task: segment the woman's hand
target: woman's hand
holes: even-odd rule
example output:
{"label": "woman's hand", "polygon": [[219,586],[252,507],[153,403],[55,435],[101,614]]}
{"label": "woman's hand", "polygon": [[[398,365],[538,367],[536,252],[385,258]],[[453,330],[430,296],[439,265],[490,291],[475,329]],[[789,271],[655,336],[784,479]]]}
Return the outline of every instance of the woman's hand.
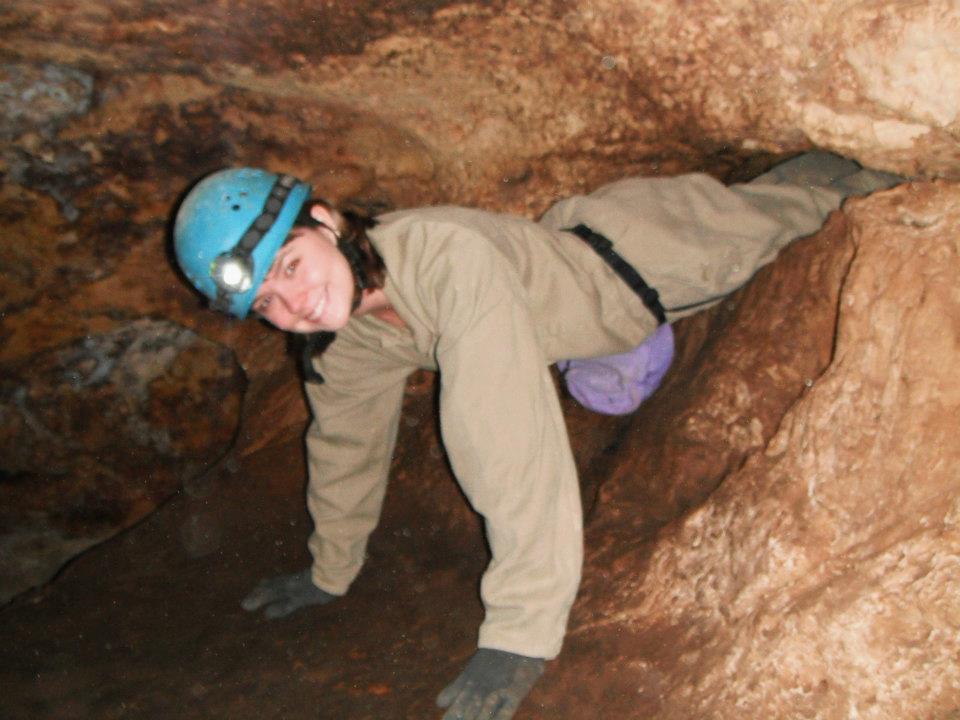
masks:
{"label": "woman's hand", "polygon": [[297,573],[264,579],[255,588],[240,604],[243,609],[251,612],[265,606],[264,616],[268,619],[281,618],[306,606],[327,604],[338,597],[315,586],[312,581],[311,570],[308,568]]}
{"label": "woman's hand", "polygon": [[481,648],[476,652],[458,678],[439,694],[437,701],[438,707],[448,708],[442,720],[510,720],[521,702],[542,674],[545,663],[543,659],[528,657],[504,651]]}

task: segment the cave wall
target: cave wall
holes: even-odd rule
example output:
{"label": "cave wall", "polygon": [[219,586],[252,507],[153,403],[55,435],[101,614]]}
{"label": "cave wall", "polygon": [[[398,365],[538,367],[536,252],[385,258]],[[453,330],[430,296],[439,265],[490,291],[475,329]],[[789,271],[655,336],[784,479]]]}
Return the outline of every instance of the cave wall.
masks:
{"label": "cave wall", "polygon": [[[655,543],[630,546],[623,531],[651,479],[637,478],[634,456],[626,452],[607,490],[614,502],[600,502],[588,536],[591,557],[569,637],[582,656],[563,669],[558,688],[596,664],[598,651],[621,669],[613,685],[619,692],[580,697],[579,713],[595,702],[628,715],[639,707],[658,718],[808,717],[813,718],[950,718],[960,710],[958,516],[960,476],[953,436],[960,411],[960,389],[953,372],[960,348],[960,192],[954,184],[908,185],[861,201],[853,201],[814,241],[829,247],[811,258],[808,248],[792,246],[798,266],[829,281],[816,286],[836,303],[834,312],[818,313],[812,304],[805,307],[813,323],[836,319],[836,344],[828,363],[806,383],[771,352],[758,364],[717,354],[709,360],[723,373],[739,366],[741,379],[759,370],[799,389],[775,426],[757,436],[709,499],[663,530]],[[704,392],[700,412],[736,410],[737,421],[761,420],[771,401],[761,392],[738,404]],[[775,281],[776,269],[752,288],[786,315],[791,290]],[[777,318],[751,325],[756,338],[790,340],[795,329],[778,327]],[[655,447],[638,455],[656,475],[663,467]],[[666,452],[663,456],[696,459],[697,451]],[[725,422],[701,423],[710,432],[724,433]],[[824,273],[815,257],[829,258],[833,268]],[[702,431],[687,431],[689,445],[702,438]],[[670,466],[676,478],[699,474]]]}
{"label": "cave wall", "polygon": [[[916,179],[929,208],[913,218],[943,217],[960,172],[960,9],[947,0],[784,3],[762,0],[531,2],[332,2],[321,5],[260,2],[12,2],[0,9],[0,229],[0,456],[4,558],[31,558],[2,568],[2,598],[43,581],[74,553],[138,521],[182,486],[199,487],[233,455],[244,456],[302,433],[306,412],[283,338],[256,323],[237,324],[210,314],[170,267],[168,232],[171,209],[191,179],[223,165],[257,164],[300,174],[333,199],[352,197],[394,206],[454,201],[535,216],[552,200],[631,173],[666,174],[701,168],[729,181],[750,176],[783,155],[819,146]],[[735,362],[726,369],[718,359],[736,357],[759,317],[725,317],[722,309],[680,327],[684,383],[675,382],[654,433],[671,452],[656,453],[622,426],[590,418],[567,406],[579,461],[609,470],[586,473],[584,495],[592,514],[595,563],[638,569],[648,561],[608,556],[638,533],[698,504],[752,453],[761,452],[795,398],[817,389],[834,355],[833,334],[806,343],[778,329],[776,363],[760,348],[751,361],[767,375],[744,373]],[[839,282],[838,267],[828,255],[784,281],[801,294],[809,284]],[[641,461],[654,467],[639,494],[622,482]],[[658,610],[619,595],[607,600],[632,617]],[[674,585],[683,571],[665,566],[657,582]],[[670,707],[694,707],[696,702],[671,689]],[[931,272],[916,274],[913,287],[925,289]],[[747,412],[758,395],[777,402]],[[890,333],[912,326],[913,318],[899,318]],[[875,433],[875,421],[863,416],[858,426]],[[957,347],[939,347],[947,366]],[[730,628],[714,631],[729,647]],[[611,436],[619,449],[604,457]]]}

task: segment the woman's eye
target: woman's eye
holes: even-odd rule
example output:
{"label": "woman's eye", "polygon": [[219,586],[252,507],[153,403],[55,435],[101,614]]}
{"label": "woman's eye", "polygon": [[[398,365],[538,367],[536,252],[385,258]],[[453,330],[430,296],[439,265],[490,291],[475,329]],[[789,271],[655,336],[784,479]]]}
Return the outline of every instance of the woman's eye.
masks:
{"label": "woman's eye", "polygon": [[289,277],[292,276],[299,262],[298,258],[293,260],[285,266],[284,271],[285,276]]}
{"label": "woman's eye", "polygon": [[254,307],[254,311],[262,315],[269,305],[270,301],[270,296],[265,296],[257,301]]}

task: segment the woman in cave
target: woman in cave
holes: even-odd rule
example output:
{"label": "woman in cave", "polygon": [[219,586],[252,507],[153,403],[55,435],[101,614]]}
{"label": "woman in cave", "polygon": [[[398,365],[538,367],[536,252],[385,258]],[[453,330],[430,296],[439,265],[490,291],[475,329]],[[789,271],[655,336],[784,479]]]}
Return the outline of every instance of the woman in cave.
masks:
{"label": "woman in cave", "polygon": [[485,612],[475,656],[437,699],[446,720],[507,720],[560,648],[580,577],[582,538],[578,480],[549,364],[565,360],[571,390],[583,403],[609,413],[631,411],[662,377],[672,351],[669,322],[713,303],[740,286],[793,239],[814,232],[845,196],[892,185],[895,181],[829,154],[802,155],[747,184],[727,187],[706,175],[624,180],[555,204],[538,222],[460,207],[433,207],[387,213],[374,219],[310,198],[310,186],[294,177],[250,169],[220,171],[199,182],[178,210],[174,233],[176,257],[187,278],[221,310],[242,319],[252,312],[278,328],[312,338],[307,391],[314,418],[307,435],[308,505],[315,527],[309,542],[313,567],[261,582],[242,603],[247,611],[262,608],[272,618],[343,596],[361,568],[368,536],[379,520],[407,377],[417,367],[440,371],[440,428],[452,468],[472,507],[483,517],[492,558],[480,585]]}

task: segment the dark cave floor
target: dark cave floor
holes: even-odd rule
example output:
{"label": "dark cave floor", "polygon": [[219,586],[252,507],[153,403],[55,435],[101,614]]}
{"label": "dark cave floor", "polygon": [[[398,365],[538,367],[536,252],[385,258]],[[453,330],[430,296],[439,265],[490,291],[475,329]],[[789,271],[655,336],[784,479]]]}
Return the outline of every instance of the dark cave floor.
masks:
{"label": "dark cave floor", "polygon": [[[328,606],[307,609],[273,622],[241,610],[240,600],[262,577],[297,570],[310,562],[305,543],[311,525],[303,504],[302,445],[297,441],[264,450],[242,464],[236,473],[221,478],[200,497],[183,492],[143,522],[75,559],[51,584],[20,596],[0,610],[0,629],[5,641],[0,652],[0,717],[11,719],[229,718],[236,720],[323,718],[370,719],[440,718],[433,699],[472,655],[482,614],[477,585],[487,558],[479,541],[473,551],[435,541],[425,529],[385,523],[371,537],[369,562],[347,596]],[[606,668],[591,662],[593,678],[578,672],[578,688],[571,688],[558,667],[578,650],[571,641],[515,716],[517,720],[580,718],[587,699],[578,690],[601,690]],[[589,647],[590,655],[603,657],[603,648]]]}
{"label": "dark cave floor", "polygon": [[435,543],[417,543],[417,529],[378,530],[371,542],[370,561],[347,597],[329,606],[309,609],[272,622],[243,611],[238,603],[261,577],[300,569],[310,561],[305,545],[310,526],[302,498],[302,452],[298,441],[260,453],[200,498],[181,494],[141,524],[79,557],[50,585],[16,599],[0,611],[0,629],[5,640],[0,655],[1,715],[6,718],[155,718],[428,718],[441,716],[433,704],[435,696],[472,654],[482,611],[476,588],[486,559],[482,553],[444,557]]}

